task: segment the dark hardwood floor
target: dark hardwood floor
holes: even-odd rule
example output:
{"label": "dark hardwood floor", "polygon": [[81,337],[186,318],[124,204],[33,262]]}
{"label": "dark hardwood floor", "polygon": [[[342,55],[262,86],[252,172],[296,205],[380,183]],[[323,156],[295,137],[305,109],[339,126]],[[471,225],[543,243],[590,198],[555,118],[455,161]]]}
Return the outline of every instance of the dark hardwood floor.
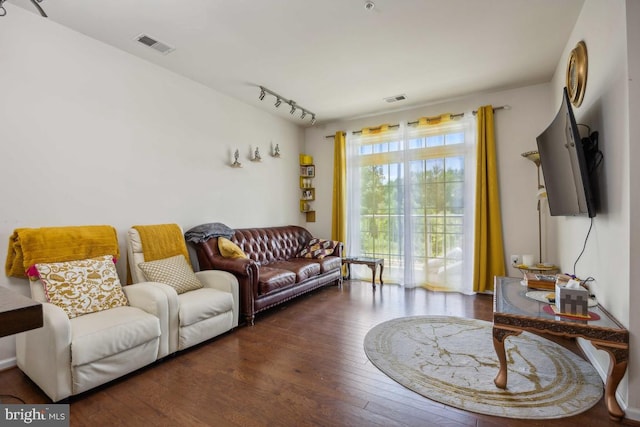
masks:
{"label": "dark hardwood floor", "polygon": [[[431,401],[394,382],[370,363],[363,350],[363,340],[370,327],[393,318],[411,315],[432,314],[470,317],[490,321],[492,316],[492,297],[485,295],[469,296],[431,292],[421,289],[406,290],[396,285],[387,285],[373,293],[369,282],[346,281],[342,289],[335,287],[325,288],[258,315],[254,327],[243,326],[228,334],[173,356],[107,385],[70,399],[71,425],[92,427],[96,425],[153,426],[425,426],[612,426],[622,424],[610,421],[603,401],[579,416],[558,420],[529,421],[494,417],[466,412]],[[17,396],[29,403],[50,403],[47,397],[16,367],[0,373],[0,394]],[[569,349],[578,350],[572,342],[562,341]],[[5,398],[3,403],[18,403]],[[640,425],[626,420],[625,425]]]}

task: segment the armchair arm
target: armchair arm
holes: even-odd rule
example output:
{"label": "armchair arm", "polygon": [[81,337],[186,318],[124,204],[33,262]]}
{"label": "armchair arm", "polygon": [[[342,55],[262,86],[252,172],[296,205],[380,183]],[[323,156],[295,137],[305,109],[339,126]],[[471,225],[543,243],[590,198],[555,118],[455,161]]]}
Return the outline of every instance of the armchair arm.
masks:
{"label": "armchair arm", "polygon": [[[159,320],[161,331],[160,343],[158,351],[158,358],[162,358],[170,353],[169,342],[170,328],[169,324],[170,314],[170,302],[165,289],[151,282],[144,282],[130,285],[123,286],[123,290],[128,299],[131,306],[139,308],[157,317]],[[177,308],[177,301],[174,302]],[[166,286],[164,284],[159,285]]]}
{"label": "armchair arm", "polygon": [[50,303],[43,302],[43,327],[25,332],[16,335],[16,358],[18,367],[38,385],[54,403],[68,397],[72,394],[71,362],[71,329],[70,320],[64,310]]}
{"label": "armchair arm", "polygon": [[206,287],[212,288],[231,293],[233,298],[233,327],[238,326],[239,304],[239,286],[237,278],[229,272],[217,270],[205,270],[195,273],[202,284]]}

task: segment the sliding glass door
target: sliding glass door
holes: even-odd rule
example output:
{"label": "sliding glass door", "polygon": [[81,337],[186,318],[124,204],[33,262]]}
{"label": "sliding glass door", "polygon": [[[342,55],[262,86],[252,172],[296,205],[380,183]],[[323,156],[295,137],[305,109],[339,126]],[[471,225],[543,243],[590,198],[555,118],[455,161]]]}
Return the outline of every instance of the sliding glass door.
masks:
{"label": "sliding glass door", "polygon": [[439,126],[409,127],[401,125],[394,130],[350,136],[347,141],[348,205],[348,254],[384,258],[386,280],[410,286],[425,286],[433,289],[469,292],[472,246],[473,209],[474,143],[473,120],[450,121]]}

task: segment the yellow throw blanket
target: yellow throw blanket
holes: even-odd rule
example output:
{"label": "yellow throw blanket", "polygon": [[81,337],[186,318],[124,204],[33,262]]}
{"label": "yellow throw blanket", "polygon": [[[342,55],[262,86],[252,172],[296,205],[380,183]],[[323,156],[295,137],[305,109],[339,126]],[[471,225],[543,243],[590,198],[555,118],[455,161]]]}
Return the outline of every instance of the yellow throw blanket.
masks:
{"label": "yellow throw blanket", "polygon": [[146,262],[162,259],[181,254],[185,256],[187,262],[191,262],[183,234],[180,228],[177,224],[159,224],[161,225],[133,226],[139,233],[144,253],[144,258]]}
{"label": "yellow throw blanket", "polygon": [[[182,232],[180,228],[177,224],[158,224],[160,225],[133,226],[132,228],[138,231],[144,254],[144,260],[148,262],[183,254],[188,262],[190,262],[190,258]],[[127,277],[126,284],[133,284],[131,272],[131,260],[127,258]]]}
{"label": "yellow throw blanket", "polygon": [[33,228],[23,228],[15,229],[9,240],[9,245],[5,267],[5,272],[7,276],[24,278],[29,276],[38,277],[34,272],[34,264],[41,263],[60,262],[78,260],[111,254],[116,260],[120,255],[116,231],[112,226],[104,225],[97,226],[77,226]]}

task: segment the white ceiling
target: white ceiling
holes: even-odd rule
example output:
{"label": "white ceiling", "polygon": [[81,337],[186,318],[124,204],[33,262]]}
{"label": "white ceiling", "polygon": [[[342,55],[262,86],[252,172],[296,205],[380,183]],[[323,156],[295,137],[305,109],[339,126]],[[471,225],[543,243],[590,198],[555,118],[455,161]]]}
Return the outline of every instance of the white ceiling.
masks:
{"label": "white ceiling", "polygon": [[[374,0],[375,8],[367,11],[364,0],[113,0],[99,2],[86,0],[43,0],[41,6],[53,21],[190,78],[227,95],[307,127],[310,119],[301,120],[299,114],[290,115],[288,106],[274,107],[275,98],[269,96],[259,102],[259,84],[266,87],[316,114],[318,123],[347,119],[438,102],[473,93],[499,90],[550,81],[585,0]],[[176,49],[164,56],[134,40],[142,32]],[[10,19],[13,4],[38,14],[29,0],[10,0],[4,19]],[[384,98],[405,93],[407,100],[388,104]]]}

